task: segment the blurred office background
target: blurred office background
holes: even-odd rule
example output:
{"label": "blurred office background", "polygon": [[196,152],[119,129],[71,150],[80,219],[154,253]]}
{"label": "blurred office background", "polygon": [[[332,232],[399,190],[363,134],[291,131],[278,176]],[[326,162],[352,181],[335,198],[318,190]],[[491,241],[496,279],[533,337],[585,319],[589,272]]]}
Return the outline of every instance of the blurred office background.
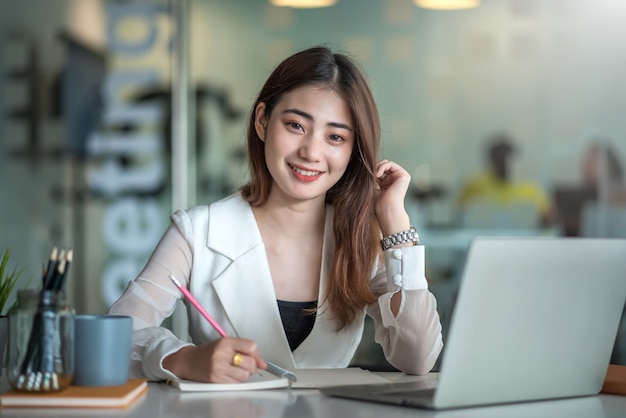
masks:
{"label": "blurred office background", "polygon": [[[320,43],[351,54],[363,65],[378,103],[383,129],[383,157],[395,160],[413,173],[413,184],[406,202],[427,250],[428,273],[444,325],[448,325],[468,243],[477,235],[583,236],[626,237],[626,205],[619,197],[620,180],[607,174],[626,159],[626,43],[626,3],[621,0],[481,0],[475,8],[441,11],[418,6],[411,0],[337,0],[333,6],[318,8],[278,7],[265,0],[20,0],[0,0],[0,248],[11,248],[11,262],[25,268],[24,280],[34,276],[34,286],[53,246],[74,248],[74,260],[68,280],[68,298],[79,313],[103,313],[140,270],[169,222],[168,215],[176,208],[211,202],[236,190],[246,177],[244,138],[249,109],[262,82],[279,61],[297,50]],[[550,206],[550,222],[541,223],[537,208],[520,210],[508,201],[482,201],[473,221],[468,207],[459,207],[459,196],[468,180],[487,168],[488,145],[494,136],[507,137],[513,148],[508,177],[543,192]],[[593,143],[610,146],[614,154],[591,163],[597,182],[586,183],[584,158]],[[369,334],[356,362],[378,362]],[[615,361],[626,362],[626,352],[617,345]]]}

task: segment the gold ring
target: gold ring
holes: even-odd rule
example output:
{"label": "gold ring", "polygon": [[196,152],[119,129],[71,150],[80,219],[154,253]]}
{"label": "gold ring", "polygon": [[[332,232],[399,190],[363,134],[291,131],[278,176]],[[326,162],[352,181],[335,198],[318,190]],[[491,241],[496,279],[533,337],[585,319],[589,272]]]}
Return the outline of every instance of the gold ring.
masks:
{"label": "gold ring", "polygon": [[243,356],[238,352],[236,352],[233,357],[232,360],[232,364],[237,367],[241,366],[243,361]]}

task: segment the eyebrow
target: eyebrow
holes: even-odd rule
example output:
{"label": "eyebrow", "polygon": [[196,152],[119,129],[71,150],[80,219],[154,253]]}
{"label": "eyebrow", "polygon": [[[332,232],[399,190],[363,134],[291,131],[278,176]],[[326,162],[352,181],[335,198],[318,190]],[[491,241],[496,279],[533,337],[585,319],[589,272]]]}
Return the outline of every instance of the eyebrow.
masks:
{"label": "eyebrow", "polygon": [[[298,109],[294,108],[287,108],[282,113],[284,114],[289,113],[293,113],[298,115],[308,120],[313,121],[314,119],[312,115],[308,113]],[[335,122],[330,122],[326,125],[333,127],[347,130],[351,132],[354,130],[348,125],[343,123]]]}

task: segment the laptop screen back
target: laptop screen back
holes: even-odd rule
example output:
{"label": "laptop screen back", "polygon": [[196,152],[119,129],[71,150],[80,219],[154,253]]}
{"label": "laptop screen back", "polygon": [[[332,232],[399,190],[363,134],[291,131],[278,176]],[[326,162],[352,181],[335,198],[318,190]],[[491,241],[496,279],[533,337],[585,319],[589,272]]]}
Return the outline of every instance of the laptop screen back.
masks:
{"label": "laptop screen back", "polygon": [[435,407],[451,407],[554,398],[595,394],[600,391],[609,361],[626,297],[626,240],[555,238],[476,238],[470,248],[443,355],[439,384],[434,401]]}

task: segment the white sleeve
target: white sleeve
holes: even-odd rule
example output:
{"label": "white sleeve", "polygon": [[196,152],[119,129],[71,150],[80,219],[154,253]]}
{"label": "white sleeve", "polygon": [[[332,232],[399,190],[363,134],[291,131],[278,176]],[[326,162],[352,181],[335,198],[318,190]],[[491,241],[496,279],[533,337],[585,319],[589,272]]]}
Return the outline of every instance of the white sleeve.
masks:
{"label": "white sleeve", "polygon": [[[443,347],[441,328],[435,296],[429,291],[424,269],[424,246],[414,246],[387,250],[384,257],[386,265],[379,269],[371,283],[372,289],[379,297],[377,301],[368,307],[368,314],[373,318],[375,325],[375,339],[382,347],[386,358],[393,366],[406,373],[420,375],[427,373],[432,369]],[[392,296],[397,292],[401,292],[402,299],[398,313],[394,316],[390,306]],[[394,250],[401,250],[401,258],[398,253]]]}
{"label": "white sleeve", "polygon": [[191,269],[192,254],[188,243],[176,226],[172,224],[164,234],[143,270],[136,279],[130,282],[122,295],[109,309],[109,314],[127,315],[133,317],[133,342],[130,372],[131,377],[144,377],[150,380],[163,380],[175,377],[172,373],[162,367],[162,360],[170,354],[179,350],[183,347],[191,344],[178,338],[169,330],[160,326],[164,319],[172,315],[177,301],[182,296],[169,279],[169,274],[173,274],[183,285],[187,287]]}
{"label": "white sleeve", "polygon": [[387,287],[388,291],[395,291],[401,288],[405,290],[428,289],[428,284],[425,275],[425,251],[423,246],[416,246],[393,248],[384,251],[387,280]]}

